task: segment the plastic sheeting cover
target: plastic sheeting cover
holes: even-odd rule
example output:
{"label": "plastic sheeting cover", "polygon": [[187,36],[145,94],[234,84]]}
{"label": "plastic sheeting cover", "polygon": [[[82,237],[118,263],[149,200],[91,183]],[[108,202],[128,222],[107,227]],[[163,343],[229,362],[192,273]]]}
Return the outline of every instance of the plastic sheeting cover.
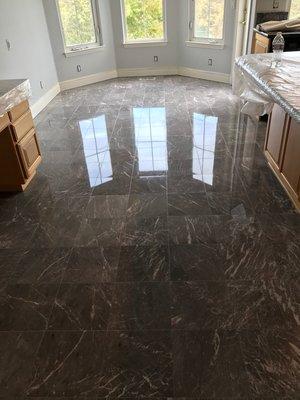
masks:
{"label": "plastic sheeting cover", "polygon": [[27,99],[31,96],[31,90],[29,80],[20,79],[18,80],[0,80],[0,116],[4,115],[8,111],[23,101]]}
{"label": "plastic sheeting cover", "polygon": [[279,105],[293,118],[300,123],[300,52],[285,52],[282,57],[282,61],[280,65],[275,65],[272,53],[266,54],[256,54],[244,56],[237,59],[235,65],[234,92],[244,100],[244,105],[241,112],[255,116],[262,115],[271,112],[274,102]]}

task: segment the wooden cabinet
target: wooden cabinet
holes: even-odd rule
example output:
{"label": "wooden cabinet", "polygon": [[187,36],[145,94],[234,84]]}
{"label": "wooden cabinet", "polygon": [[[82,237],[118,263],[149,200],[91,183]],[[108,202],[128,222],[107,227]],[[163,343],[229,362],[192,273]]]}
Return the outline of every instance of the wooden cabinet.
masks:
{"label": "wooden cabinet", "polygon": [[278,164],[279,166],[282,147],[282,144],[284,135],[285,127],[287,120],[287,116],[284,110],[280,108],[276,103],[273,110],[273,111],[269,120],[269,126],[267,132],[266,143],[266,147],[265,149],[273,159],[277,166]]}
{"label": "wooden cabinet", "polygon": [[[254,29],[252,47],[252,53],[255,54],[267,53],[272,52],[272,42],[276,35],[276,32],[266,33],[259,31],[255,28]],[[284,51],[290,52],[291,51],[300,51],[300,32],[284,32],[283,34],[285,42],[285,47]]]}
{"label": "wooden cabinet", "polygon": [[29,110],[29,104],[27,100],[25,100],[18,105],[16,106],[8,112],[9,118],[12,123],[13,123]]}
{"label": "wooden cabinet", "polygon": [[269,38],[262,35],[258,33],[255,33],[254,36],[252,48],[252,53],[257,54],[268,53],[270,50],[270,42]]}
{"label": "wooden cabinet", "polygon": [[22,163],[26,177],[29,178],[35,170],[37,166],[41,161],[41,155],[36,135],[36,134],[33,128],[18,144],[18,147],[20,154],[23,163]]}
{"label": "wooden cabinet", "polygon": [[12,126],[16,141],[20,140],[33,128],[34,124],[30,110],[27,110],[22,116],[13,123],[12,122]]}
{"label": "wooden cabinet", "polygon": [[24,101],[0,118],[0,191],[23,191],[34,177],[37,167],[41,161],[41,155],[36,134],[34,128],[34,124],[28,102]]}
{"label": "wooden cabinet", "polygon": [[298,123],[291,118],[290,124],[288,129],[288,133],[286,142],[284,150],[284,155],[282,165],[282,173],[286,180],[289,184],[294,193],[300,198],[300,123]]}
{"label": "wooden cabinet", "polygon": [[265,154],[274,172],[294,203],[297,209],[300,211],[300,123],[297,122],[288,115],[276,104],[269,118],[269,119],[265,144]]}

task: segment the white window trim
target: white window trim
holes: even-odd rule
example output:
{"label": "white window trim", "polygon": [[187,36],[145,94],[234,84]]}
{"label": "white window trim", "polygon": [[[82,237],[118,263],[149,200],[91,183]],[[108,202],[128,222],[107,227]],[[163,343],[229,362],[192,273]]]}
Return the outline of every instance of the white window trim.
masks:
{"label": "white window trim", "polygon": [[164,37],[160,39],[138,40],[127,40],[127,29],[125,9],[125,0],[120,0],[121,12],[122,27],[123,37],[123,44],[122,42],[123,47],[134,47],[163,46],[167,44],[168,43],[167,36],[167,21],[166,14],[167,16],[166,9],[166,0],[162,0],[163,2],[163,21]]}
{"label": "white window trim", "polygon": [[67,46],[66,43],[61,14],[60,11],[58,0],[55,1],[57,14],[58,16],[61,35],[64,47],[64,53],[63,53],[66,57],[70,57],[75,56],[80,54],[86,54],[101,50],[104,46],[103,47],[102,33],[100,19],[100,15],[99,6],[97,0],[91,0],[93,20],[94,24],[96,39],[96,43],[90,43],[73,46]]}
{"label": "white window trim", "polygon": [[224,9],[223,32],[223,37],[224,38],[220,39],[198,38],[194,36],[194,32],[195,10],[195,0],[189,0],[188,3],[188,40],[186,41],[186,45],[192,47],[212,48],[217,49],[224,49],[225,45],[225,36],[226,16],[227,0],[224,0]]}

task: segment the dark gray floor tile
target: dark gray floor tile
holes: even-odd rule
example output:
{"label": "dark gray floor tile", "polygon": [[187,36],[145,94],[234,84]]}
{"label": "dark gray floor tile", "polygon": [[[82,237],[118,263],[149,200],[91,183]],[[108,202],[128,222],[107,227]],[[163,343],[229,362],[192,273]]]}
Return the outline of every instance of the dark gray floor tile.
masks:
{"label": "dark gray floor tile", "polygon": [[165,331],[135,331],[133,332],[109,332],[109,338],[107,343],[103,365],[103,373],[99,378],[99,388],[98,392],[100,397],[110,398],[121,397],[171,397],[173,394],[173,378],[172,365],[173,367],[170,333]]}
{"label": "dark gray floor tile", "polygon": [[49,330],[105,330],[107,327],[111,309],[112,297],[112,289],[111,285],[102,283],[97,285],[89,284],[62,284],[57,294],[49,323]]}
{"label": "dark gray floor tile", "polygon": [[179,245],[172,245],[170,248],[170,271],[171,281],[224,281],[225,277],[223,265],[224,256],[218,246],[212,243],[207,244]]}
{"label": "dark gray floor tile", "polygon": [[298,380],[299,370],[299,338],[296,330],[275,329],[268,329],[266,330],[246,331],[241,334],[240,341],[245,366],[249,382],[248,391],[248,398],[255,399],[277,400],[282,399],[296,400],[299,394]]}
{"label": "dark gray floor tile", "polygon": [[213,399],[226,398],[242,399],[246,398],[248,381],[239,342],[239,337],[237,333],[233,331],[205,330],[197,331],[174,331],[172,334],[173,347],[174,381],[174,393],[176,397],[213,398]]}
{"label": "dark gray floor tile", "polygon": [[130,194],[129,201],[127,209],[126,214],[127,219],[139,217],[143,218],[152,217],[167,217],[167,199],[166,194],[158,193],[148,193],[146,194]]}
{"label": "dark gray floor tile", "polygon": [[68,397],[84,395],[95,396],[101,387],[103,360],[104,351],[106,347],[106,339],[105,332],[47,332],[43,338],[41,345],[34,361],[34,376],[26,388],[26,395],[34,397],[52,397],[54,393],[58,397]]}
{"label": "dark gray floor tile", "polygon": [[165,282],[143,282],[135,283],[118,283],[114,285],[111,313],[109,321],[108,330],[165,330],[170,329],[170,303],[169,284]]}
{"label": "dark gray floor tile", "polygon": [[171,319],[172,329],[189,330],[198,329],[228,329],[232,328],[231,322],[233,315],[233,305],[229,301],[227,290],[227,285],[225,282],[201,281],[196,282],[175,282],[171,283]]}
{"label": "dark gray floor tile", "polygon": [[168,194],[168,216],[190,216],[207,215],[211,215],[212,213],[206,194],[207,193],[191,193],[187,194]]}
{"label": "dark gray floor tile", "polygon": [[63,283],[81,283],[96,284],[104,282],[111,282],[115,281],[117,272],[120,251],[120,247],[102,247],[79,247],[73,249],[64,272],[63,279]]}
{"label": "dark gray floor tile", "polygon": [[168,243],[167,220],[163,217],[153,217],[151,218],[132,218],[127,221],[126,220],[125,233],[122,243],[123,246],[149,246],[154,244],[157,245],[165,245]]}
{"label": "dark gray floor tile", "polygon": [[129,282],[152,281],[169,281],[169,263],[168,246],[163,246],[159,245],[139,246],[131,246],[121,247],[121,250],[118,268],[117,279],[118,282]]}
{"label": "dark gray floor tile", "polygon": [[0,361],[0,399],[18,399],[25,398],[25,392],[28,387],[34,378],[35,374],[34,362],[35,356],[42,338],[43,334],[42,332],[0,332],[0,350],[1,354]]}
{"label": "dark gray floor tile", "polygon": [[0,290],[0,331],[11,331],[46,330],[48,323],[55,297],[59,287],[58,285],[34,285],[26,284],[22,285],[8,285]]}

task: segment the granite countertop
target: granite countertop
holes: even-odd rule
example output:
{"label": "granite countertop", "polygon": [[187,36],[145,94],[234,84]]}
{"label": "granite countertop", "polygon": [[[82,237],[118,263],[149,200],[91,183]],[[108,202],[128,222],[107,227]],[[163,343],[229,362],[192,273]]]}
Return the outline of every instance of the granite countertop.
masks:
{"label": "granite countertop", "polygon": [[7,80],[0,80],[0,116],[4,114],[12,108],[17,105],[31,96],[31,91],[30,84],[28,79],[11,79]]}
{"label": "granite countertop", "polygon": [[261,90],[269,97],[271,101],[278,104],[293,118],[300,123],[300,51],[295,52],[289,52],[283,53],[281,66],[275,66],[273,60],[273,54],[253,54],[240,57],[236,61],[236,67],[243,72],[244,78],[254,82],[260,90]]}

